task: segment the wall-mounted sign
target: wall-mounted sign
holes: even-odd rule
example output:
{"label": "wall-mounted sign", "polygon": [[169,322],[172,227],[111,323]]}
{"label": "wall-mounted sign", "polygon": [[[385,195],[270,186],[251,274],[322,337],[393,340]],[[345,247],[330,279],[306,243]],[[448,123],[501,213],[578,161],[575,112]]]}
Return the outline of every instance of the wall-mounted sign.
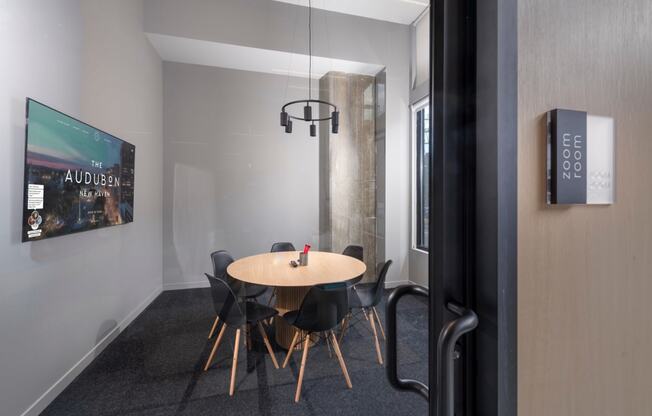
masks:
{"label": "wall-mounted sign", "polygon": [[547,204],[611,204],[614,200],[614,122],[612,118],[589,115],[585,112],[571,110],[555,109],[547,113],[548,142],[547,147]]}

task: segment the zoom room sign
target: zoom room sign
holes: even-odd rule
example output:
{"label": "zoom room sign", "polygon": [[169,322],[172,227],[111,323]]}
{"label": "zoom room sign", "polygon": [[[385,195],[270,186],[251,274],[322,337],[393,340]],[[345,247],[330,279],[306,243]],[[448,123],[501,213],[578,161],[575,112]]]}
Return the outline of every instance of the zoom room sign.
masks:
{"label": "zoom room sign", "polygon": [[547,112],[547,204],[611,204],[614,200],[614,122],[612,118],[591,115],[581,111],[557,109]]}

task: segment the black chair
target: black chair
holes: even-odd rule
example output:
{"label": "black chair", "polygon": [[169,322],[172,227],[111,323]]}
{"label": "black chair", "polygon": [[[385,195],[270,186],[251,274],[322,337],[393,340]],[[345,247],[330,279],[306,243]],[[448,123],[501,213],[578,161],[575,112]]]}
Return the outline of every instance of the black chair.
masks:
{"label": "black chair", "polygon": [[253,301],[239,301],[226,281],[216,277],[206,274],[211,287],[211,293],[215,311],[219,319],[222,323],[222,327],[220,331],[203,370],[207,371],[212,361],[227,328],[231,328],[236,329],[233,360],[232,364],[229,394],[232,397],[234,393],[239,345],[241,331],[243,327],[249,328],[252,324],[257,326],[274,365],[278,369],[279,367],[273,350],[261,322],[270,318],[278,314],[277,310]]}
{"label": "black chair", "polygon": [[[363,262],[363,247],[358,245],[348,245],[341,254],[355,258]],[[364,274],[356,277],[352,279],[347,282],[348,285],[352,286],[360,282],[364,276]]]}
{"label": "black chair", "polygon": [[361,261],[363,261],[363,247],[358,245],[348,245],[341,254],[355,258]]}
{"label": "black chair", "polygon": [[376,320],[383,338],[386,339],[385,332],[376,308],[377,305],[381,302],[387,273],[393,261],[389,260],[382,265],[377,282],[370,284],[356,285],[350,293],[349,298],[349,309],[350,313],[346,316],[342,324],[342,330],[340,336],[341,341],[348,326],[354,312],[358,310],[362,312],[369,323],[374,336],[378,362],[383,366],[383,360],[380,345],[376,328]]}
{"label": "black chair", "polygon": [[[285,252],[296,251],[296,250],[292,243],[288,242],[274,242],[270,250],[270,252]],[[276,288],[274,288],[270,297],[267,304],[271,306],[272,299],[276,296],[277,292]]]}
{"label": "black chair", "polygon": [[[211,253],[211,258],[213,266],[213,276],[217,277],[227,282],[232,290],[238,297],[246,299],[246,300],[255,299],[265,293],[268,287],[254,284],[246,284],[228,275],[227,270],[228,266],[235,261],[228,251],[224,250],[219,250]],[[209,340],[213,336],[219,320],[219,315],[215,319],[208,337]]]}
{"label": "black chair", "polygon": [[325,289],[315,286],[306,295],[299,310],[290,311],[282,316],[288,324],[295,327],[296,331],[289,348],[282,367],[286,367],[297,343],[301,334],[303,334],[303,352],[295,397],[295,402],[299,401],[312,333],[326,333],[326,339],[330,339],[337,357],[348,388],[352,388],[346,365],[342,356],[338,341],[333,330],[341,322],[348,312],[348,293],[345,286],[335,289]]}
{"label": "black chair", "polygon": [[296,251],[296,250],[292,243],[288,242],[274,242],[272,246],[270,252],[281,252]]}
{"label": "black chair", "polygon": [[211,259],[213,263],[214,272],[214,276],[219,277],[226,281],[237,296],[247,299],[256,298],[264,294],[268,287],[266,286],[254,284],[244,283],[228,275],[227,269],[230,264],[235,261],[228,251],[224,250],[219,250],[211,254]]}

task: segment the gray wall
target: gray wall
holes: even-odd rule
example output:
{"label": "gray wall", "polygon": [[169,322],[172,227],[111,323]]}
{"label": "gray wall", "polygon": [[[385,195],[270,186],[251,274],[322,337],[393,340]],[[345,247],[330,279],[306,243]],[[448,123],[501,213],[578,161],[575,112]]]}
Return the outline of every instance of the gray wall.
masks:
{"label": "gray wall", "polygon": [[[411,27],[413,37],[412,58],[412,64],[411,71],[413,82],[410,89],[410,106],[427,97],[430,93],[429,72],[430,48],[430,28],[429,13],[425,12],[417,23]],[[409,247],[410,281],[428,287],[428,253],[415,248],[415,205],[410,211],[410,238]],[[415,153],[416,148],[413,133],[414,128],[410,113],[410,145],[411,149],[410,160],[410,169],[411,175],[410,179],[411,201],[416,201],[416,177],[414,173],[416,160]]]}
{"label": "gray wall", "polygon": [[[0,3],[0,47],[3,65],[0,82],[0,167],[3,179],[0,183],[0,276],[0,406],[2,415],[19,415],[33,405],[27,414],[37,414],[161,289],[161,175],[162,153],[161,126],[161,62],[142,34],[143,7],[140,1],[90,1],[60,0],[56,2],[29,0],[10,0]],[[20,243],[22,212],[25,96],[30,96],[134,143],[137,147],[135,211],[135,222],[131,224],[25,244]]]}
{"label": "gray wall", "polygon": [[212,270],[209,253],[218,249],[228,249],[236,258],[268,251],[274,241],[291,241],[300,249],[304,243],[318,244],[319,185],[318,180],[318,139],[309,137],[308,124],[295,121],[293,134],[286,134],[279,124],[280,108],[284,103],[308,95],[306,79],[202,66],[164,62],[164,69],[164,229],[164,284],[167,289],[202,286],[207,283],[203,273]]}
{"label": "gray wall", "polygon": [[[387,102],[386,125],[386,198],[385,206],[378,205],[386,213],[385,248],[386,258],[395,260],[388,276],[388,282],[408,281],[409,277],[409,194],[409,94],[410,26],[313,9],[313,51],[315,55],[379,64],[386,67],[387,75],[386,92]],[[269,0],[187,0],[182,2],[175,0],[145,0],[146,32],[292,52],[307,53],[307,32],[295,29],[298,19],[307,19],[307,8]]]}
{"label": "gray wall", "polygon": [[374,125],[375,133],[375,172],[376,178],[375,201],[376,205],[375,209],[376,219],[375,223],[376,229],[376,252],[375,254],[377,262],[386,261],[386,235],[385,231],[386,221],[385,215],[386,185],[386,97],[386,70],[384,69],[375,76],[374,100],[376,105],[375,112],[375,121]]}

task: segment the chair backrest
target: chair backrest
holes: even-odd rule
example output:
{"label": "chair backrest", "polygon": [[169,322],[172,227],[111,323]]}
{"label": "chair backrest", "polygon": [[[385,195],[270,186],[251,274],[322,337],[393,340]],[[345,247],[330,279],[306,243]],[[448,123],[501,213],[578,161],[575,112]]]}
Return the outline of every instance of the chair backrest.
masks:
{"label": "chair backrest", "polygon": [[374,289],[373,306],[377,306],[381,301],[385,284],[386,277],[388,270],[392,263],[392,260],[387,260],[383,265],[380,271],[379,276],[375,284]]}
{"label": "chair backrest", "polygon": [[277,242],[272,245],[270,252],[281,252],[296,251],[296,250],[292,243],[288,242]]}
{"label": "chair backrest", "polygon": [[[355,258],[358,260],[363,261],[363,247],[358,245],[348,245],[341,254]],[[362,280],[364,276],[364,273],[348,281],[347,283],[349,286],[353,286]]]}
{"label": "chair backrest", "polygon": [[234,279],[227,274],[227,269],[230,264],[234,262],[233,258],[228,251],[224,250],[219,250],[211,253],[211,258],[213,266],[213,276],[226,281],[233,289],[233,285],[237,283],[236,279]]}
{"label": "chair backrest", "polygon": [[230,326],[239,326],[245,324],[245,318],[242,309],[238,303],[237,298],[229,285],[225,280],[205,273],[210,285],[214,309],[220,320]]}
{"label": "chair backrest", "polygon": [[361,261],[365,261],[363,259],[363,247],[358,245],[350,245],[346,247],[342,253],[344,255],[355,258]]}
{"label": "chair backrest", "polygon": [[304,298],[300,308],[294,325],[301,329],[312,332],[318,332],[330,330],[336,327],[344,318],[348,311],[348,294],[346,286],[330,289],[317,286],[311,288]]}

